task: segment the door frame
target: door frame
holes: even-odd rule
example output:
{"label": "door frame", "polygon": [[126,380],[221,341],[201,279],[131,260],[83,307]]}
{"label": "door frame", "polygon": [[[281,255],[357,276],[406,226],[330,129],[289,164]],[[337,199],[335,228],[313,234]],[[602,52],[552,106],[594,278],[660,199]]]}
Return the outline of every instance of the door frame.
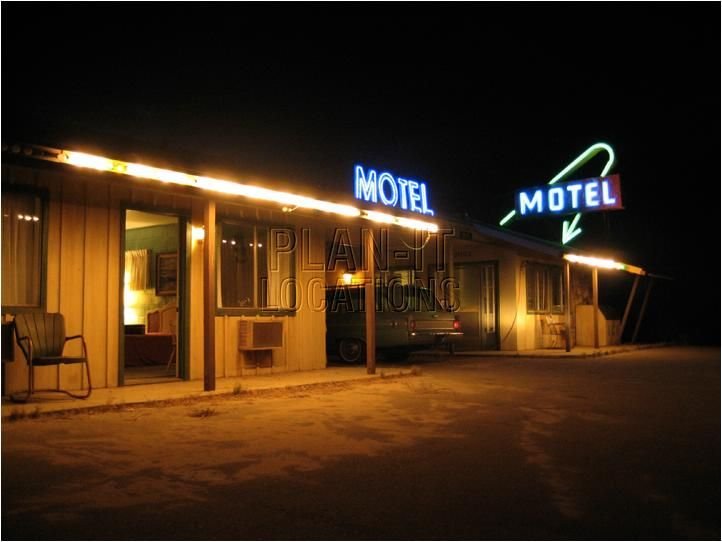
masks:
{"label": "door frame", "polygon": [[[494,325],[495,329],[494,335],[495,341],[495,348],[488,350],[500,350],[501,346],[500,327],[500,286],[499,259],[495,260],[478,260],[458,262],[453,262],[453,268],[475,265],[479,266],[492,265],[493,267],[495,279],[494,298],[493,302],[495,309]],[[481,310],[481,297],[479,300],[479,335],[480,341],[483,341]],[[480,284],[479,292],[481,293],[481,273],[477,276]],[[480,343],[479,347],[483,350],[489,349]],[[453,275],[456,279],[456,272],[454,268]]]}
{"label": "door frame", "polygon": [[119,283],[118,322],[118,386],[125,386],[125,358],[124,295],[126,212],[130,210],[175,217],[177,221],[178,249],[178,284],[176,298],[178,310],[177,343],[176,360],[178,376],[181,380],[188,380],[190,376],[189,358],[190,332],[190,323],[189,319],[191,252],[192,243],[190,211],[186,211],[163,206],[152,206],[123,201],[120,206]]}

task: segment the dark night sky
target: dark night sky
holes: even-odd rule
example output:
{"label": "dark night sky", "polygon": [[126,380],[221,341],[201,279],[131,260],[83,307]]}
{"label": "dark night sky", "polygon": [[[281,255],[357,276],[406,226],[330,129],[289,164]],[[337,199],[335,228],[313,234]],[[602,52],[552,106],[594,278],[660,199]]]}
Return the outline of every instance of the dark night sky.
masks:
{"label": "dark night sky", "polygon": [[[651,320],[671,331],[719,343],[720,255],[720,4],[466,4],[212,4],[78,4],[46,5],[2,3],[2,142],[20,141],[99,151],[120,158],[143,158],[212,173],[252,175],[350,193],[354,162],[428,181],[436,210],[470,215],[493,224],[512,207],[514,190],[543,183],[592,143],[602,140],[614,146],[619,160],[613,171],[621,174],[625,211],[585,215],[577,247],[610,249],[628,261],[677,279],[654,290]],[[512,227],[558,241],[560,224],[528,221]],[[603,164],[600,158],[579,176],[598,176]]]}

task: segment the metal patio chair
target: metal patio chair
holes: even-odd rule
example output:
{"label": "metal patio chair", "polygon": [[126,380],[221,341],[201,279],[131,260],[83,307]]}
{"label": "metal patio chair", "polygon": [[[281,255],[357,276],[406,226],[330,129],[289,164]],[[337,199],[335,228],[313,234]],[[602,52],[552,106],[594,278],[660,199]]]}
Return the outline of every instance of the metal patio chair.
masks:
{"label": "metal patio chair", "polygon": [[[14,318],[16,338],[18,344],[28,364],[28,389],[24,397],[17,398],[11,394],[11,400],[18,402],[26,402],[34,392],[57,392],[64,393],[74,398],[85,399],[89,397],[92,391],[91,378],[88,360],[86,343],[83,335],[65,336],[65,323],[63,315],[59,313],[35,312],[17,314]],[[34,385],[34,368],[38,366],[46,366],[78,363],[85,364],[87,379],[87,394],[77,394],[60,388],[35,390]],[[77,357],[63,355],[65,345],[68,341],[78,339],[82,341],[82,356]]]}

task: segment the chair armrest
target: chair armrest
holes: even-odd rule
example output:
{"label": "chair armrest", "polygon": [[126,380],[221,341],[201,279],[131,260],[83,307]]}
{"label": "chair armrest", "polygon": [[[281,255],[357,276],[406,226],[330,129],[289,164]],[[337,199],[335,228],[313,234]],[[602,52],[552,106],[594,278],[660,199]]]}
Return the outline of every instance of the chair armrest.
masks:
{"label": "chair armrest", "polygon": [[86,343],[82,334],[78,335],[77,335],[65,337],[65,343],[66,343],[71,340],[78,339],[82,341],[83,356],[87,359],[87,348]]}

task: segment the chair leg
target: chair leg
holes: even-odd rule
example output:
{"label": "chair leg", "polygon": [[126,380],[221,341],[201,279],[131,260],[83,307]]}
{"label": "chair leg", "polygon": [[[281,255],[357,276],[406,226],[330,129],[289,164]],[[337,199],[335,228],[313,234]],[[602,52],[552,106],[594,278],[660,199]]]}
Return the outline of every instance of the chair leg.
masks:
{"label": "chair leg", "polygon": [[88,388],[86,394],[77,394],[64,389],[58,388],[54,390],[41,390],[46,391],[59,392],[69,396],[76,399],[87,399],[91,395],[92,391],[91,377],[90,373],[89,364],[87,360],[83,364],[85,365],[88,382]]}
{"label": "chair leg", "polygon": [[172,350],[167,363],[166,370],[169,370],[171,366],[176,360],[175,361],[176,351],[176,345],[173,345]]}
{"label": "chair leg", "polygon": [[64,393],[74,398],[81,399],[87,399],[91,395],[92,389],[91,378],[88,359],[84,363],[86,370],[88,386],[87,393],[83,394],[75,394],[66,390],[59,390]]}
{"label": "chair leg", "polygon": [[33,391],[34,384],[33,371],[33,367],[31,362],[28,366],[28,384],[27,389],[23,398],[21,394],[10,394],[9,397],[12,402],[22,403],[26,403],[29,399]]}
{"label": "chair leg", "polygon": [[[20,394],[10,394],[9,397],[12,402],[22,403],[26,403],[34,392],[35,394],[34,375],[34,367],[31,362],[28,366],[28,387],[24,395]],[[66,390],[58,388],[54,389],[49,389],[37,390],[43,392],[60,392],[77,399],[86,399],[91,395],[92,389],[90,369],[86,358],[85,364],[88,383],[88,388],[86,394],[76,394]]]}

